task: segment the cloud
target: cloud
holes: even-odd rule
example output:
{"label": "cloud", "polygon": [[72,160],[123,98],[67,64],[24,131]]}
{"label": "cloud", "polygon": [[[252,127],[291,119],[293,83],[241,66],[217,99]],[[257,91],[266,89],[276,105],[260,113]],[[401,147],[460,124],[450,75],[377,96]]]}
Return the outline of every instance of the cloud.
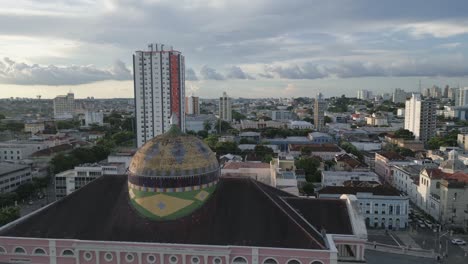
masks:
{"label": "cloud", "polygon": [[468,22],[466,21],[448,22],[450,21],[432,21],[430,22],[412,23],[399,26],[398,28],[401,30],[406,31],[412,36],[416,38],[420,38],[430,36],[437,38],[446,38],[464,34],[468,34]]}
{"label": "cloud", "polygon": [[201,68],[200,73],[204,80],[225,80],[225,77],[221,74],[216,71],[216,70],[205,65]]}
{"label": "cloud", "polygon": [[454,49],[461,46],[462,44],[459,42],[454,42],[450,43],[447,43],[441,44],[437,46],[438,48],[447,49]]}
{"label": "cloud", "polygon": [[2,60],[0,60],[0,83],[28,85],[75,85],[106,80],[129,80],[133,78],[130,71],[122,61],[116,61],[110,69],[99,69],[92,65],[84,66],[78,66],[74,65],[70,66],[60,66],[50,65],[46,66],[35,64],[29,64],[21,62],[17,62],[6,57]]}
{"label": "cloud", "polygon": [[400,59],[390,63],[380,63],[356,61],[334,62],[319,63],[307,62],[300,64],[293,63],[281,66],[273,65],[266,65],[265,72],[258,75],[267,78],[275,75],[276,78],[285,79],[307,79],[311,80],[325,78],[349,78],[372,77],[420,77],[424,76],[429,77],[464,77],[468,76],[468,60],[463,57],[444,57],[442,58],[437,57],[426,59]]}
{"label": "cloud", "polygon": [[279,78],[286,79],[316,79],[323,78],[329,75],[317,66],[311,63],[305,63],[300,66],[296,64],[294,64],[287,66],[267,66],[266,68],[267,74],[274,75],[276,74]]}
{"label": "cloud", "polygon": [[282,94],[285,96],[291,96],[295,94],[298,90],[298,89],[295,84],[289,83],[289,85],[288,83],[286,87],[282,92]]}
{"label": "cloud", "polygon": [[247,79],[251,80],[256,79],[243,71],[240,67],[236,66],[231,66],[227,71],[226,77],[232,79]]}
{"label": "cloud", "polygon": [[195,72],[192,68],[187,68],[185,72],[185,80],[192,81],[197,81],[198,79],[198,78]]}

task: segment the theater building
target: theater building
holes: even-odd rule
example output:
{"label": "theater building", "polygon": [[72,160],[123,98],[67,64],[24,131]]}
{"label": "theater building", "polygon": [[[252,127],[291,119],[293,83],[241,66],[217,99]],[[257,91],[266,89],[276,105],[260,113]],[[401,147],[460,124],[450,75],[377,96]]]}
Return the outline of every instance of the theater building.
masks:
{"label": "theater building", "polygon": [[365,263],[364,251],[367,235],[362,216],[358,212],[356,197],[344,196],[337,200],[300,198],[249,178],[220,177],[219,166],[214,153],[199,139],[182,133],[175,125],[169,131],[149,141],[139,149],[132,159],[127,175],[105,175],[58,201],[2,227],[0,231],[0,263],[63,263],[86,264],[90,263],[229,264],[301,264]]}

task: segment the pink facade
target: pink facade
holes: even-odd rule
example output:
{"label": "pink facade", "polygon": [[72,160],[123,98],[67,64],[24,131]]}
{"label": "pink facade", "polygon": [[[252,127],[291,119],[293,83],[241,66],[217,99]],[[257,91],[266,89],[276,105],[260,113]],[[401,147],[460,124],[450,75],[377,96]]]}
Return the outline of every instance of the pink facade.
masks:
{"label": "pink facade", "polygon": [[227,246],[191,245],[177,244],[137,243],[120,242],[53,239],[0,237],[0,262],[17,263],[33,263],[37,264],[48,263],[53,264],[58,263],[62,264],[108,263],[161,264],[268,264],[323,264],[336,263],[336,251],[330,250],[321,250],[274,248]]}

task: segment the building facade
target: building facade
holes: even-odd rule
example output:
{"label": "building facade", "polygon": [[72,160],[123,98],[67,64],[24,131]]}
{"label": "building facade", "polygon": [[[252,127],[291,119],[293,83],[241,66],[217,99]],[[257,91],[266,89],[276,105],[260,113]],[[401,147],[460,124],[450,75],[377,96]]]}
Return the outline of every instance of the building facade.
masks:
{"label": "building facade", "polygon": [[435,136],[436,130],[436,123],[437,119],[436,110],[436,101],[428,99],[424,100],[421,98],[420,94],[412,94],[411,98],[406,101],[405,108],[405,129],[410,130],[415,135],[416,139],[426,142],[431,138]]}
{"label": "building facade", "polygon": [[148,44],[148,51],[136,51],[133,57],[135,112],[136,120],[137,146],[139,147],[151,139],[169,130],[172,115],[182,131],[185,131],[185,66],[184,57],[180,52],[167,47],[162,44]]}
{"label": "building facade", "polygon": [[288,121],[293,119],[294,117],[294,116],[293,112],[285,110],[272,110],[271,113],[271,119],[274,121]]}
{"label": "building facade", "polygon": [[314,121],[315,129],[320,132],[324,130],[325,126],[324,115],[326,105],[326,101],[325,103],[322,93],[318,93],[315,99],[314,108]]}
{"label": "building facade", "polygon": [[403,89],[396,88],[393,94],[393,99],[392,97],[394,103],[405,103],[407,94]]}
{"label": "building facade", "polygon": [[85,117],[84,121],[85,121],[84,125],[87,127],[88,127],[92,124],[101,126],[104,125],[104,116],[103,112],[90,111],[86,111],[85,113]]}
{"label": "building facade", "polygon": [[186,114],[191,115],[199,115],[200,113],[199,97],[193,96],[187,97],[185,99],[185,108]]}
{"label": "building facade", "polygon": [[232,121],[232,107],[231,98],[229,97],[228,96],[226,92],[223,92],[223,96],[219,98],[219,117],[220,119],[225,121],[230,122]]}
{"label": "building facade", "polygon": [[75,105],[74,94],[70,92],[66,95],[60,95],[54,98],[53,102],[54,114],[54,118],[57,119],[72,119],[75,114]]}
{"label": "building facade", "polygon": [[351,194],[356,196],[359,204],[359,211],[364,217],[366,226],[374,228],[393,229],[405,229],[408,225],[409,199],[407,196],[403,196],[393,189],[381,185],[374,187],[347,187],[329,186],[324,188],[319,191],[317,196],[320,198],[338,198],[344,194]]}
{"label": "building facade", "polygon": [[337,171],[321,171],[321,179],[322,186],[344,186],[344,183],[348,181],[374,182],[380,182],[377,174],[373,172],[357,172]]}
{"label": "building facade", "polygon": [[18,188],[22,184],[33,181],[32,180],[31,167],[26,165],[17,164],[3,163],[0,162],[0,193],[5,193],[12,192]]}
{"label": "building facade", "polygon": [[25,123],[24,126],[24,131],[33,134],[40,133],[44,131],[45,129],[45,123],[43,122],[31,122],[29,123]]}

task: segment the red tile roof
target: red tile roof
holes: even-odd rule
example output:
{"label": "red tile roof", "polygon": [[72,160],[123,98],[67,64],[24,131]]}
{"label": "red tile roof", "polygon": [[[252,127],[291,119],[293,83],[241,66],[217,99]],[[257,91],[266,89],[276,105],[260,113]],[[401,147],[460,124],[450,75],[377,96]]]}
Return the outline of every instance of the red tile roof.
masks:
{"label": "red tile roof", "polygon": [[395,161],[402,161],[406,160],[405,157],[402,156],[396,152],[390,151],[385,151],[387,152],[383,152],[377,153],[380,155],[388,159],[388,160]]}

